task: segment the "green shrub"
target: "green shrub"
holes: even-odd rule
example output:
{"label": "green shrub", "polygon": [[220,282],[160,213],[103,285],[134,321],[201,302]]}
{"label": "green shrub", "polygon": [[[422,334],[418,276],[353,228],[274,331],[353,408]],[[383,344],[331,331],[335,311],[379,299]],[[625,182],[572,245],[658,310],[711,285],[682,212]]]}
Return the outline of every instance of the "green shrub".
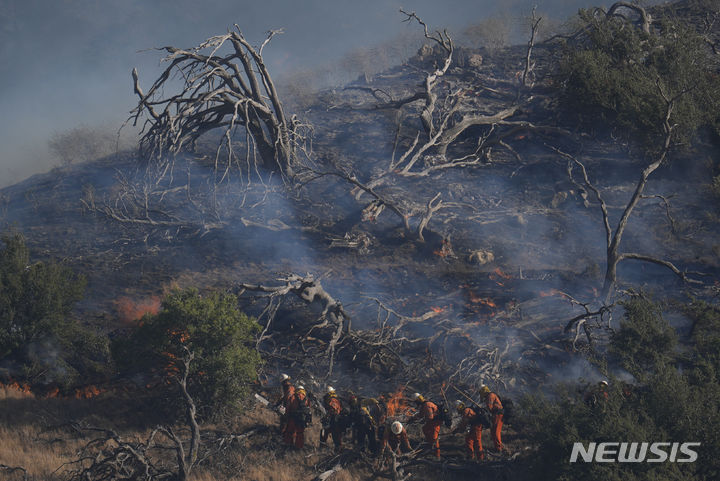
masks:
{"label": "green shrub", "polygon": [[649,300],[643,297],[637,297],[622,303],[625,313],[618,331],[614,333],[609,350],[611,355],[629,372],[638,379],[642,381],[648,376],[656,373],[676,358],[676,351],[677,337],[673,328],[663,319],[659,308]]}
{"label": "green shrub", "polygon": [[[673,330],[661,316],[659,308],[647,299],[638,298],[625,303],[626,314],[620,329],[612,339],[607,361],[608,365],[625,365],[635,374],[636,382],[627,383],[611,377],[608,400],[592,406],[583,402],[580,386],[559,386],[552,398],[539,395],[527,395],[520,403],[520,423],[526,436],[536,449],[529,460],[534,473],[543,473],[535,479],[560,480],[713,480],[720,479],[720,380],[715,364],[720,357],[720,316],[716,306],[695,302],[686,308],[691,318],[695,315],[695,334],[689,344],[677,349],[678,340]],[[573,443],[578,442],[625,442],[701,442],[696,463],[569,463]]]}
{"label": "green shrub", "polygon": [[661,150],[664,136],[663,123],[667,105],[662,92],[669,98],[676,98],[669,123],[676,126],[673,132],[676,144],[686,142],[700,126],[716,124],[718,106],[720,102],[720,84],[712,66],[704,40],[692,27],[674,19],[665,19],[655,23],[651,34],[647,34],[627,20],[617,16],[609,18],[581,9],[579,16],[582,24],[586,26],[586,35],[566,46],[559,61],[558,76],[562,83],[561,108],[567,116],[589,130],[600,129],[639,146],[646,154]]}
{"label": "green shrub", "polygon": [[139,326],[128,338],[116,340],[113,345],[113,354],[120,369],[126,374],[142,374],[164,380],[157,388],[157,395],[177,398],[173,379],[181,373],[183,357],[186,349],[194,353],[195,359],[191,364],[188,380],[189,391],[196,401],[204,417],[212,417],[228,410],[239,411],[249,391],[249,384],[257,378],[256,368],[262,360],[254,347],[254,336],[259,330],[259,324],[238,310],[236,297],[227,294],[213,293],[203,297],[195,289],[181,291],[175,291],[163,300],[161,311],[156,315],[146,315]]}
{"label": "green shrub", "polygon": [[31,263],[29,250],[22,235],[18,234],[1,236],[0,261],[0,359],[10,360],[20,365],[24,379],[69,385],[75,383],[81,378],[88,379],[105,372],[109,352],[105,338],[95,335],[78,324],[71,316],[71,311],[84,292],[85,278],[75,275],[68,267],[50,262],[39,262]]}

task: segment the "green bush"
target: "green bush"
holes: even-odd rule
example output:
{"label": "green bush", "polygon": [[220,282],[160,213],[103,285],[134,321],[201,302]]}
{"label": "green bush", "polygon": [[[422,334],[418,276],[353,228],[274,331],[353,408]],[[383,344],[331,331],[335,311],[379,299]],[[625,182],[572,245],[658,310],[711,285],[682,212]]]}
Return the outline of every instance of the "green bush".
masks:
{"label": "green bush", "polygon": [[109,352],[106,340],[93,334],[71,318],[71,311],[84,292],[85,278],[76,275],[67,267],[51,262],[39,262],[31,263],[29,250],[22,235],[18,234],[1,236],[0,261],[0,358],[20,365],[24,379],[69,385],[75,383],[81,378],[87,379],[105,372]]}
{"label": "green bush", "polygon": [[654,153],[662,149],[663,129],[666,105],[661,89],[668,98],[677,98],[671,115],[670,124],[675,124],[674,139],[676,143],[686,142],[699,127],[706,125],[715,125],[720,97],[720,84],[709,59],[710,55],[702,37],[692,27],[678,20],[666,18],[654,25],[651,34],[647,34],[627,20],[616,16],[610,18],[582,9],[579,15],[582,24],[586,26],[586,33],[581,39],[567,44],[559,61],[558,76],[562,83],[561,108],[567,116],[589,130],[600,129],[639,146],[643,152]]}
{"label": "green bush", "polygon": [[[690,343],[679,350],[677,336],[660,314],[659,308],[647,299],[638,298],[625,303],[626,314],[620,329],[612,339],[607,361],[608,365],[626,365],[637,379],[632,384],[611,378],[608,401],[592,406],[583,402],[580,386],[560,386],[551,398],[539,395],[527,395],[520,404],[522,430],[536,449],[529,460],[534,472],[543,474],[535,479],[560,480],[708,480],[720,479],[720,379],[716,364],[720,356],[720,317],[717,307],[695,302],[686,309],[695,322],[695,333]],[[701,442],[696,463],[569,463],[573,443],[578,442],[625,442]]]}
{"label": "green bush", "polygon": [[207,418],[226,412],[240,410],[249,390],[249,384],[257,378],[256,370],[261,361],[259,354],[254,348],[254,336],[259,330],[259,324],[238,310],[236,297],[227,294],[213,293],[203,297],[195,289],[181,291],[175,291],[163,300],[161,311],[156,315],[148,315],[143,318],[140,326],[127,338],[116,340],[113,344],[113,354],[122,372],[129,375],[140,373],[163,381],[156,389],[156,395],[176,399],[176,385],[172,380],[182,372],[182,360],[187,348],[196,358],[191,364],[188,380],[189,391],[196,401],[202,414]]}
{"label": "green bush", "polygon": [[677,337],[673,328],[663,319],[659,308],[646,298],[638,297],[628,300],[622,304],[625,312],[618,331],[614,333],[609,350],[611,355],[629,372],[639,380],[643,381],[649,375],[655,374],[675,359],[676,353]]}

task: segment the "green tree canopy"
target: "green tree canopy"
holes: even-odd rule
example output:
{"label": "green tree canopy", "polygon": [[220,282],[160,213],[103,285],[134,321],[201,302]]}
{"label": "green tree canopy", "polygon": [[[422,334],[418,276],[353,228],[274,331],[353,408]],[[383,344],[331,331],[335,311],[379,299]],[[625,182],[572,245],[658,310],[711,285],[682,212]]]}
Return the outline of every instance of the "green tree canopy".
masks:
{"label": "green tree canopy", "polygon": [[700,126],[716,124],[718,107],[720,103],[720,83],[716,73],[717,67],[710,57],[711,53],[700,34],[690,26],[677,19],[665,18],[655,22],[648,33],[637,27],[627,18],[616,15],[606,16],[600,9],[580,10],[581,24],[585,27],[583,35],[567,44],[559,63],[559,76],[562,85],[561,106],[567,116],[589,130],[604,130],[626,141],[631,141],[645,152],[652,153],[660,150],[664,134],[662,125],[666,114],[667,99],[675,99],[670,121],[670,125],[676,125],[673,134],[675,143],[686,142]]}
{"label": "green tree canopy", "polygon": [[[169,381],[180,372],[182,359],[186,349],[194,353],[195,358],[190,367],[188,389],[207,418],[226,410],[239,410],[249,391],[249,384],[257,378],[256,370],[261,361],[260,355],[254,348],[254,336],[259,330],[259,326],[254,319],[247,316],[238,309],[236,296],[214,292],[203,297],[196,289],[175,290],[163,300],[161,311],[156,315],[146,315],[136,330],[126,338],[115,340],[113,348],[113,354],[120,369],[127,374],[142,373]],[[171,382],[160,385],[171,386]]]}
{"label": "green tree canopy", "polygon": [[4,234],[0,239],[0,359],[11,359],[20,365],[24,371],[21,375],[43,381],[70,385],[79,378],[104,371],[108,353],[106,341],[80,326],[71,316],[72,307],[83,297],[86,282],[84,278],[73,273],[68,267],[52,262],[31,262],[29,250],[21,234]]}
{"label": "green tree canopy", "polygon": [[[585,404],[581,391],[574,385],[563,386],[550,398],[538,395],[527,395],[522,402],[523,432],[537,449],[529,459],[536,473],[543,473],[536,479],[559,480],[676,480],[717,480],[720,475],[720,377],[714,365],[720,357],[719,329],[720,315],[717,306],[696,302],[685,308],[689,316],[695,323],[695,334],[680,350],[675,330],[662,318],[659,306],[644,298],[635,298],[625,304],[626,314],[620,330],[613,336],[608,354],[608,365],[625,365],[636,378],[631,382],[624,382],[611,376],[608,400],[594,405]],[[574,442],[620,442],[700,442],[697,463],[568,463]]]}

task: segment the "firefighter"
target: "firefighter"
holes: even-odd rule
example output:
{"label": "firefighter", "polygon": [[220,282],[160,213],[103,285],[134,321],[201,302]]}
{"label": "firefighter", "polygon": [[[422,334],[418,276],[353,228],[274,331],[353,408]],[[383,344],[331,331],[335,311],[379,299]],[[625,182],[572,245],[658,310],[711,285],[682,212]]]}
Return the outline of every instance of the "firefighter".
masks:
{"label": "firefighter", "polygon": [[403,452],[408,452],[412,451],[407,432],[404,427],[399,421],[395,421],[388,428],[384,429],[384,434],[381,443],[380,453],[382,456],[389,446],[390,451],[396,454],[400,454]]}
{"label": "firefighter", "polygon": [[288,416],[287,412],[289,403],[293,396],[295,391],[289,375],[282,373],[280,379],[281,381],[282,393],[281,397],[277,400],[274,406],[280,415],[280,432],[284,434],[287,427]]}
{"label": "firefighter", "polygon": [[326,414],[323,420],[323,428],[321,432],[321,442],[325,443],[331,434],[336,451],[342,449],[342,437],[344,432],[344,428],[342,418],[342,412],[343,410],[341,402],[332,386],[329,386],[323,400],[323,404],[326,410]]}
{"label": "firefighter", "polygon": [[411,421],[424,420],[424,424],[422,428],[425,441],[433,452],[436,458],[440,459],[439,437],[440,429],[442,422],[438,407],[435,403],[425,399],[420,393],[414,393],[412,397],[413,401],[418,405],[418,413],[411,418]]}
{"label": "firefighter", "polygon": [[598,406],[608,400],[609,396],[608,389],[609,386],[607,381],[602,380],[592,387],[587,390],[583,397],[584,402],[589,406],[593,408]]}
{"label": "firefighter", "polygon": [[367,447],[372,454],[377,453],[376,423],[367,406],[360,406],[353,418],[353,429],[355,436],[355,441],[362,451],[365,451]]}
{"label": "firefighter", "polygon": [[288,417],[287,426],[283,438],[286,445],[301,449],[304,447],[304,431],[311,420],[310,406],[306,391],[303,386],[298,386],[289,402],[287,412]]}
{"label": "firefighter", "polygon": [[378,441],[381,441],[383,438],[387,427],[388,405],[391,395],[387,393],[383,393],[378,397],[377,408],[377,412],[376,419],[378,427],[377,436]]}
{"label": "firefighter", "polygon": [[456,411],[460,414],[461,418],[460,422],[452,432],[454,434],[463,432],[468,429],[465,436],[465,445],[468,459],[485,460],[481,439],[483,424],[483,420],[480,408],[467,406],[459,399],[456,404]]}
{"label": "firefighter", "polygon": [[489,387],[484,384],[479,391],[486,404],[487,409],[490,413],[491,417],[491,437],[493,441],[495,449],[498,453],[502,453],[504,449],[501,437],[501,433],[503,424],[503,406],[497,394],[491,391]]}

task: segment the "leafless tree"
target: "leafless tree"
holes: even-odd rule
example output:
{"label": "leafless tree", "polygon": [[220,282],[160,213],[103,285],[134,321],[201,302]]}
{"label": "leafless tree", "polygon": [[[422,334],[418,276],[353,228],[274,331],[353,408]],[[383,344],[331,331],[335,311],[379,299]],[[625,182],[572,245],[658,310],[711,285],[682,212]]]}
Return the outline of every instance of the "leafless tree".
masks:
{"label": "leafless tree", "polygon": [[[616,225],[612,226],[609,209],[599,189],[591,182],[585,165],[577,158],[554,147],[550,148],[568,161],[568,174],[571,180],[582,190],[586,189],[592,193],[598,203],[602,216],[605,234],[606,256],[606,270],[600,298],[602,304],[600,308],[593,310],[587,304],[576,303],[584,307],[585,313],[571,319],[564,330],[569,331],[577,323],[576,337],[583,322],[588,318],[606,315],[611,305],[617,282],[617,267],[623,260],[636,260],[653,263],[668,268],[685,282],[693,284],[702,284],[702,281],[687,276],[700,273],[682,271],[671,262],[644,254],[631,252],[621,252],[620,247],[622,239],[633,211],[640,201],[644,198],[643,194],[649,178],[666,160],[672,144],[673,134],[676,125],[670,123],[674,106],[677,100],[687,92],[681,92],[669,98],[658,79],[657,87],[666,103],[666,108],[663,124],[664,139],[661,151],[652,162],[643,169],[637,182],[635,188]],[[573,173],[574,168],[579,168],[582,178],[578,181],[574,180]]]}
{"label": "leafless tree", "polygon": [[[198,460],[200,445],[200,429],[196,416],[196,406],[187,389],[187,381],[191,362],[195,356],[186,347],[181,366],[181,372],[176,379],[181,393],[186,411],[186,425],[190,432],[189,440],[184,439],[170,426],[164,425],[153,429],[147,438],[141,441],[125,439],[114,430],[82,426],[73,427],[78,431],[98,434],[94,439],[87,443],[81,451],[78,459],[68,464],[71,468],[69,473],[71,481],[90,481],[123,479],[153,481],[171,478],[180,481],[187,481]],[[175,469],[168,468],[165,458],[168,453],[175,456]]]}
{"label": "leafless tree", "polygon": [[[203,134],[216,130],[222,132],[222,142],[218,146],[214,161],[215,168],[224,179],[230,169],[244,170],[248,175],[259,174],[258,168],[292,177],[298,160],[298,146],[299,122],[295,119],[288,119],[272,78],[263,59],[263,49],[280,30],[271,31],[259,47],[253,46],[243,35],[238,25],[226,34],[212,37],[194,48],[182,49],[171,46],[160,48],[168,54],[163,60],[169,64],[146,92],[141,88],[137,70],[133,70],[134,88],[139,100],[131,118],[134,125],[141,124],[142,132],[140,147],[156,178],[162,178],[172,168],[175,155],[187,150],[193,150]],[[238,127],[245,129],[245,159],[238,158],[234,144]]]}

